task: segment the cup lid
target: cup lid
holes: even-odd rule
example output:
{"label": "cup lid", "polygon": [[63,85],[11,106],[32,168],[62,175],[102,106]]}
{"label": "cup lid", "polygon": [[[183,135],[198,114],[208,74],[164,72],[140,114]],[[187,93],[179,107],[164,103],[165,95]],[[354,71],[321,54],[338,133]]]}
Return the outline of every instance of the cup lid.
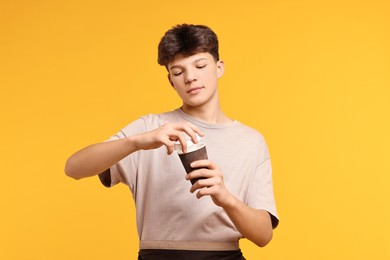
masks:
{"label": "cup lid", "polygon": [[[176,141],[174,145],[174,150],[179,153],[183,153],[182,148],[182,146],[180,142],[178,141]],[[187,134],[186,137],[187,150],[189,150],[189,148],[195,144],[192,140]],[[199,142],[201,139],[201,137],[197,134],[196,133],[196,137]]]}

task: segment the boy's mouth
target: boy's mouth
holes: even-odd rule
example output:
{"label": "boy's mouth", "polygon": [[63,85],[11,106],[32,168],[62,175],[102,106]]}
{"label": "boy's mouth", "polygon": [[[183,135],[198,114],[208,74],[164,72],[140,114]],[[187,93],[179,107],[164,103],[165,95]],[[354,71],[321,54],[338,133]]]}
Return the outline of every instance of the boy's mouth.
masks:
{"label": "boy's mouth", "polygon": [[190,88],[187,92],[189,94],[195,94],[199,93],[202,88],[203,90],[203,87],[194,87]]}

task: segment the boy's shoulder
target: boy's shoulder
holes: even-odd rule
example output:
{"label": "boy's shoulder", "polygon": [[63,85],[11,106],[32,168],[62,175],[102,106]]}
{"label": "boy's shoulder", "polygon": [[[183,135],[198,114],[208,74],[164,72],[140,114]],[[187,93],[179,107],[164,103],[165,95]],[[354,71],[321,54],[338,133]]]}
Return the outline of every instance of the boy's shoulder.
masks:
{"label": "boy's shoulder", "polygon": [[144,126],[145,130],[146,131],[154,129],[163,125],[164,124],[174,122],[179,122],[184,120],[177,111],[178,110],[172,110],[174,111],[170,111],[161,113],[151,113],[141,116],[137,119],[128,125],[128,127],[130,127],[137,121]]}
{"label": "boy's shoulder", "polygon": [[175,122],[181,119],[181,118],[177,110],[171,110],[173,111],[169,111],[160,113],[152,113],[141,116],[142,119],[148,124],[156,124],[156,123],[160,125],[161,124],[171,122]]}
{"label": "boy's shoulder", "polygon": [[252,127],[247,125],[240,122],[237,123],[239,124],[237,124],[242,132],[242,134],[244,134],[248,136],[248,137],[255,138],[260,140],[264,140],[264,138],[262,134],[256,129]]}

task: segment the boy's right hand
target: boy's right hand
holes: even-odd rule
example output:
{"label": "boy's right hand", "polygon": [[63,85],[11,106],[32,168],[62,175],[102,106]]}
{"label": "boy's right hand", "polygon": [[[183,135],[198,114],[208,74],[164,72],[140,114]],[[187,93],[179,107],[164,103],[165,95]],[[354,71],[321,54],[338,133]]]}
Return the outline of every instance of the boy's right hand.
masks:
{"label": "boy's right hand", "polygon": [[184,133],[185,133],[191,138],[194,143],[198,142],[196,135],[203,136],[203,132],[196,126],[188,121],[183,123],[167,123],[156,129],[148,132],[130,137],[128,138],[132,138],[137,149],[144,150],[156,149],[164,145],[167,147],[167,153],[170,154],[174,151],[174,142],[179,141],[182,146],[183,152],[186,152],[187,148],[187,144]]}

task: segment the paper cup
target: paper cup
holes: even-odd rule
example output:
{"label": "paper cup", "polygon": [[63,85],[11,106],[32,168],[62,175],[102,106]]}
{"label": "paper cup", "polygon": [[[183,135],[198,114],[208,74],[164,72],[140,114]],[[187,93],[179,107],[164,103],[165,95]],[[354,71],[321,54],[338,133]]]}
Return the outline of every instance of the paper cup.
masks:
{"label": "paper cup", "polygon": [[[181,161],[184,167],[187,174],[198,168],[193,168],[189,165],[193,162],[199,160],[208,159],[206,147],[207,146],[203,143],[198,143],[189,147],[187,153],[178,153]],[[193,184],[200,179],[205,179],[202,177],[200,178],[195,178],[190,180],[192,184]]]}

